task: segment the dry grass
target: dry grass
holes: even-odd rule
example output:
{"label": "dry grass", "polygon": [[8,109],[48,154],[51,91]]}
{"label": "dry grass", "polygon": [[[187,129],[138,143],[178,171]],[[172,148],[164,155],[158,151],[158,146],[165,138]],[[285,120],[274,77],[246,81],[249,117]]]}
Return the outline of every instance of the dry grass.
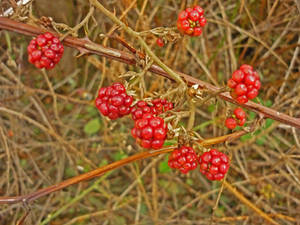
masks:
{"label": "dry grass", "polygon": [[[217,145],[219,149],[227,151],[232,157],[231,166],[222,193],[220,189],[223,183],[207,181],[198,170],[184,176],[174,171],[165,170],[165,155],[130,164],[100,178],[78,184],[40,199],[29,205],[0,205],[0,224],[15,224],[24,215],[24,209],[30,207],[31,211],[24,224],[189,224],[266,224],[261,214],[252,212],[251,203],[279,224],[300,224],[300,140],[299,130],[267,118],[254,133],[228,145]],[[74,49],[67,48],[61,62],[53,70],[44,72],[36,69],[27,62],[26,48],[30,38],[10,32],[0,31],[0,131],[0,196],[12,196],[26,194],[103,165],[142,151],[130,136],[132,125],[130,118],[123,118],[113,123],[99,115],[92,102],[99,86],[109,84],[128,71],[141,72],[138,68],[93,55],[77,57]],[[294,0],[218,1],[201,1],[209,22],[200,38],[185,37],[160,49],[155,45],[156,37],[151,35],[144,39],[162,61],[172,68],[221,87],[237,66],[246,63],[252,64],[260,72],[263,86],[259,97],[260,103],[294,117],[300,118],[300,59],[299,55],[300,37],[299,9]],[[136,31],[145,31],[161,26],[176,27],[176,17],[181,8],[199,1],[146,1],[123,0],[119,1],[102,1],[106,8],[113,12]],[[88,1],[53,1],[40,0],[32,3],[34,17],[50,16],[58,23],[63,23],[73,27],[84,19],[90,8]],[[226,113],[235,106],[218,99],[203,106],[196,106],[195,125],[200,136],[206,138],[220,136],[228,133],[223,124]],[[112,39],[100,37],[99,34],[117,33],[137,49],[137,41],[115,26],[112,21],[96,9],[87,30],[90,40],[123,50],[121,45]],[[170,87],[171,81],[148,72],[145,76],[146,96],[154,92],[163,93]],[[85,132],[86,124],[95,119],[101,127],[93,134]],[[250,124],[259,116],[248,111]],[[85,37],[84,29],[79,29],[79,37]],[[7,7],[11,2],[5,0],[0,6]],[[16,20],[24,19],[20,13]],[[188,118],[181,123],[188,125]]]}

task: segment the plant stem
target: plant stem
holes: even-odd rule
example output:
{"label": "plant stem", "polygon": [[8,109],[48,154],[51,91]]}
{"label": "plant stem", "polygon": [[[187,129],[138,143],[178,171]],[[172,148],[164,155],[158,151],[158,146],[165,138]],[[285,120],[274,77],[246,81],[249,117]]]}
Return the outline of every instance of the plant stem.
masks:
{"label": "plant stem", "polygon": [[[119,168],[130,163],[135,161],[152,157],[173,151],[178,145],[174,145],[167,148],[159,150],[142,152],[128,157],[112,163],[96,169],[80,175],[73,177],[62,182],[45,188],[40,189],[32,193],[25,195],[13,197],[0,197],[0,204],[10,204],[23,203],[27,204],[39,198],[60,190],[69,186],[76,184],[80,182],[89,180],[93,178],[98,177],[114,169]],[[244,131],[238,131],[238,132],[223,136],[204,140],[199,140],[199,142],[203,147],[208,146],[225,142],[226,141],[231,141],[247,133]]]}
{"label": "plant stem", "polygon": [[114,22],[127,32],[127,33],[133,37],[137,38],[140,45],[144,48],[146,52],[155,63],[157,64],[166,72],[178,83],[182,85],[186,86],[184,81],[183,80],[180,76],[180,75],[175,72],[161,61],[153,52],[140,35],[140,34],[129,27],[127,26],[121,21],[112,13],[108,10],[100,3],[96,0],[90,0],[90,3],[100,10],[102,12]]}
{"label": "plant stem", "polygon": [[[116,60],[127,64],[132,65],[136,64],[136,60],[134,56],[126,52],[111,48],[100,45],[88,40],[84,39],[77,38],[71,37],[66,37],[63,42],[64,45],[74,48],[84,54],[95,54]],[[275,110],[253,102],[249,101],[245,104],[240,104],[233,99],[228,92],[224,93],[219,93],[218,96],[224,100],[243,107],[251,111],[264,115],[264,118],[270,118],[299,129],[300,129],[300,119],[288,115]],[[31,36],[36,36],[49,30],[43,29],[19,22],[6,18],[0,17],[0,28],[3,29]],[[189,86],[193,85],[198,84],[200,88],[207,89],[213,92],[218,92],[219,88],[203,81],[195,78],[186,74],[179,72],[175,72],[178,74],[185,80],[186,80]],[[175,80],[159,66],[154,64],[150,67],[149,71],[172,80]]]}

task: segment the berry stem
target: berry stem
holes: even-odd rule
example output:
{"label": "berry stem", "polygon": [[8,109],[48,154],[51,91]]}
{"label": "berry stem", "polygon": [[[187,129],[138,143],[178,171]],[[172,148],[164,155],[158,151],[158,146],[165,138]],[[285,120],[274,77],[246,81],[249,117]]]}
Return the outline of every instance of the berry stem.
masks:
{"label": "berry stem", "polygon": [[[3,204],[29,203],[39,198],[60,190],[69,186],[76,184],[80,182],[89,180],[93,178],[98,177],[114,169],[116,169],[135,161],[152,157],[173,151],[178,146],[174,145],[164,149],[148,151],[139,153],[120,160],[104,166],[88,172],[71,178],[64,181],[63,182],[40,189],[30,194],[12,197],[0,197],[0,205]],[[238,132],[223,136],[215,138],[203,140],[199,141],[202,146],[208,146],[224,142],[234,140],[247,133],[244,131],[238,131]]]}
{"label": "berry stem", "polygon": [[[91,54],[95,54],[109,58],[131,65],[136,65],[136,60],[133,55],[126,52],[111,48],[100,45],[88,40],[71,37],[66,37],[63,42],[64,45],[74,48],[78,50],[85,55],[87,53]],[[273,109],[264,106],[250,101],[245,104],[238,104],[227,92],[225,93],[220,93],[218,96],[224,100],[244,107],[251,111],[264,115],[264,118],[270,118],[299,129],[300,129],[300,121],[299,119],[277,111]],[[0,28],[30,36],[36,36],[40,34],[45,32],[46,30],[23,23],[19,22],[6,18],[0,17]],[[219,88],[203,81],[183,73],[177,72],[182,78],[188,82],[189,86],[196,84],[198,84],[201,88],[205,88],[215,92],[219,90]],[[149,70],[149,71],[172,80],[175,80],[159,66],[154,64]]]}
{"label": "berry stem", "polygon": [[146,52],[153,60],[156,64],[157,64],[166,72],[178,83],[182,85],[186,86],[184,81],[181,77],[180,75],[175,72],[161,61],[153,52],[140,35],[140,34],[129,27],[127,26],[121,21],[112,13],[108,10],[100,3],[96,0],[90,0],[90,3],[93,5],[102,12],[108,17],[115,23],[121,27],[130,35],[138,39],[139,44],[144,48]]}

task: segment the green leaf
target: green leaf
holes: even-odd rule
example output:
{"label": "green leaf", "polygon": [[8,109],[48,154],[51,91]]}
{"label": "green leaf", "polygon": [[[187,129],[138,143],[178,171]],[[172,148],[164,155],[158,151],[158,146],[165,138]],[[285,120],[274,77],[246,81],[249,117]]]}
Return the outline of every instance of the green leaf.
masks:
{"label": "green leaf", "polygon": [[87,106],[86,109],[86,110],[90,116],[93,116],[98,115],[98,111],[95,107],[91,106]]}
{"label": "green leaf", "polygon": [[170,139],[172,140],[167,140],[165,141],[163,146],[170,146],[176,144],[177,141],[174,139]]}
{"label": "green leaf", "polygon": [[167,173],[171,172],[171,169],[168,165],[168,157],[166,157],[165,160],[160,162],[159,165],[159,172],[162,173]]}
{"label": "green leaf", "polygon": [[261,137],[256,140],[256,143],[261,146],[264,145],[265,141],[266,141],[266,137],[264,136]]}
{"label": "green leaf", "polygon": [[250,139],[251,139],[252,135],[251,137],[251,134],[248,134],[244,135],[239,139],[244,142]]}
{"label": "green leaf", "polygon": [[266,100],[268,101],[265,101],[264,105],[268,107],[271,107],[273,104],[274,103],[270,100]]}
{"label": "green leaf", "polygon": [[125,158],[129,156],[123,152],[119,151],[121,152],[117,152],[113,154],[113,157],[115,161],[117,161]]}
{"label": "green leaf", "polygon": [[84,132],[89,135],[96,134],[94,133],[98,132],[101,126],[100,127],[100,122],[98,118],[94,119],[93,119],[88,122],[84,127]]}
{"label": "green leaf", "polygon": [[249,112],[248,120],[249,118],[249,120],[253,120],[256,116],[256,113],[255,113],[251,111],[252,112]]}
{"label": "green leaf", "polygon": [[269,118],[267,118],[265,122],[265,127],[264,125],[265,129],[269,128],[273,123],[275,121]]}
{"label": "green leaf", "polygon": [[207,107],[207,108],[210,113],[212,113],[214,110],[215,112],[216,106],[215,104],[212,104]]}

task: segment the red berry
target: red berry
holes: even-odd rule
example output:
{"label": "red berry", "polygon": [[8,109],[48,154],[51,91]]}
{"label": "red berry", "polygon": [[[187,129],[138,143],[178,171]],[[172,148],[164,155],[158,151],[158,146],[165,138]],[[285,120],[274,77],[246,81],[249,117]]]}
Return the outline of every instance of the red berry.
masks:
{"label": "red berry", "polygon": [[63,46],[60,42],[58,38],[57,38],[52,34],[48,32],[43,34],[42,34],[30,41],[30,43],[27,48],[28,54],[28,61],[33,64],[38,68],[41,68],[52,69],[60,60],[64,51],[64,47]]}
{"label": "red berry", "polygon": [[204,10],[199,6],[195,6],[194,9],[194,10],[199,11],[197,12],[201,15],[200,16],[204,14]]}
{"label": "red berry", "polygon": [[111,119],[113,120],[124,116],[130,114],[131,110],[131,105],[133,101],[133,97],[126,94],[126,90],[123,84],[119,83],[115,83],[111,86],[105,87],[100,88],[99,93],[98,91],[98,96],[95,101],[95,104],[98,109],[102,115],[107,116]]}
{"label": "red berry", "polygon": [[247,98],[250,99],[251,99],[255,98],[258,94],[258,90],[254,88],[255,89],[253,89],[247,93]]}
{"label": "red berry", "polygon": [[202,33],[202,28],[200,27],[195,27],[194,30],[193,36],[200,36]]}
{"label": "red berry", "polygon": [[244,73],[240,70],[236,70],[232,75],[232,78],[235,82],[240,83],[242,80],[243,82],[244,77]]}
{"label": "red berry", "polygon": [[244,104],[248,102],[248,99],[246,95],[240,95],[242,96],[238,96],[236,99],[237,102],[241,104]]}
{"label": "red berry", "polygon": [[237,82],[232,79],[229,79],[227,83],[228,87],[233,88],[235,88],[237,84]]}
{"label": "red berry", "polygon": [[259,76],[257,72],[253,70],[252,66],[245,64],[241,66],[239,70],[237,70],[232,74],[232,78],[228,80],[228,86],[231,88],[235,89],[234,92],[231,92],[231,96],[237,100],[240,104],[244,104],[249,100],[247,99],[252,99],[256,97],[258,94],[258,90],[260,89],[261,85]]}
{"label": "red berry", "polygon": [[199,12],[195,10],[194,10],[189,13],[189,17],[192,21],[196,21],[199,20],[200,16]]}
{"label": "red berry", "polygon": [[234,115],[237,117],[235,118],[242,119],[246,117],[246,114],[242,108],[238,107],[234,110]]}
{"label": "red berry", "polygon": [[188,8],[178,14],[177,26],[178,30],[185,34],[192,36],[200,36],[202,32],[202,27],[204,27],[207,21],[203,15],[204,13],[203,9],[199,6],[195,6],[192,10],[192,8]]}
{"label": "red berry", "polygon": [[178,169],[183,173],[185,174],[191,170],[193,170],[197,168],[197,156],[193,148],[185,146],[182,146],[182,147],[173,151],[169,156],[168,164],[170,168]]}
{"label": "red berry", "polygon": [[202,17],[204,18],[200,18],[199,21],[200,26],[203,27],[205,26],[207,22],[206,18]]}
{"label": "red berry", "polygon": [[259,90],[261,86],[261,82],[258,80],[256,80],[254,84],[254,89],[255,87],[258,91]]}
{"label": "red berry", "polygon": [[164,42],[162,38],[157,38],[156,43],[159,47],[163,47],[164,46]]}
{"label": "red berry", "polygon": [[187,8],[184,10],[188,13],[192,12],[194,10],[191,8]]}
{"label": "red berry", "polygon": [[131,132],[133,137],[137,140],[137,143],[141,145],[144,148],[149,148],[158,149],[162,147],[166,138],[167,128],[162,118],[156,117],[152,114],[150,113],[147,113],[143,114],[142,118],[135,121],[135,125]]}
{"label": "red berry", "polygon": [[181,23],[181,27],[184,31],[188,29],[189,27],[190,29],[190,25],[188,20],[182,20]]}
{"label": "red berry", "polygon": [[239,119],[238,124],[239,126],[243,126],[245,124],[246,120],[246,118],[241,118],[243,119]]}
{"label": "red berry", "polygon": [[228,118],[225,120],[225,124],[227,128],[232,130],[233,129],[236,127],[237,123],[235,119],[233,118]]}
{"label": "red berry", "polygon": [[229,168],[229,160],[227,156],[223,153],[222,153],[215,149],[211,149],[209,152],[205,152],[199,157],[200,171],[203,174],[210,180],[219,180],[223,179]]}
{"label": "red berry", "polygon": [[249,65],[245,64],[244,63],[241,67],[240,65],[240,70],[241,70],[246,74],[252,74],[253,72],[253,67]]}
{"label": "red berry", "polygon": [[244,81],[246,85],[253,85],[255,83],[256,79],[256,77],[254,75],[250,74],[248,76],[247,74]]}
{"label": "red berry", "polygon": [[235,88],[235,92],[238,96],[245,95],[247,92],[247,86],[245,84],[242,83],[238,84]]}
{"label": "red berry", "polygon": [[188,18],[188,13],[185,11],[181,11],[183,12],[179,13],[178,18],[180,20],[184,20]]}

